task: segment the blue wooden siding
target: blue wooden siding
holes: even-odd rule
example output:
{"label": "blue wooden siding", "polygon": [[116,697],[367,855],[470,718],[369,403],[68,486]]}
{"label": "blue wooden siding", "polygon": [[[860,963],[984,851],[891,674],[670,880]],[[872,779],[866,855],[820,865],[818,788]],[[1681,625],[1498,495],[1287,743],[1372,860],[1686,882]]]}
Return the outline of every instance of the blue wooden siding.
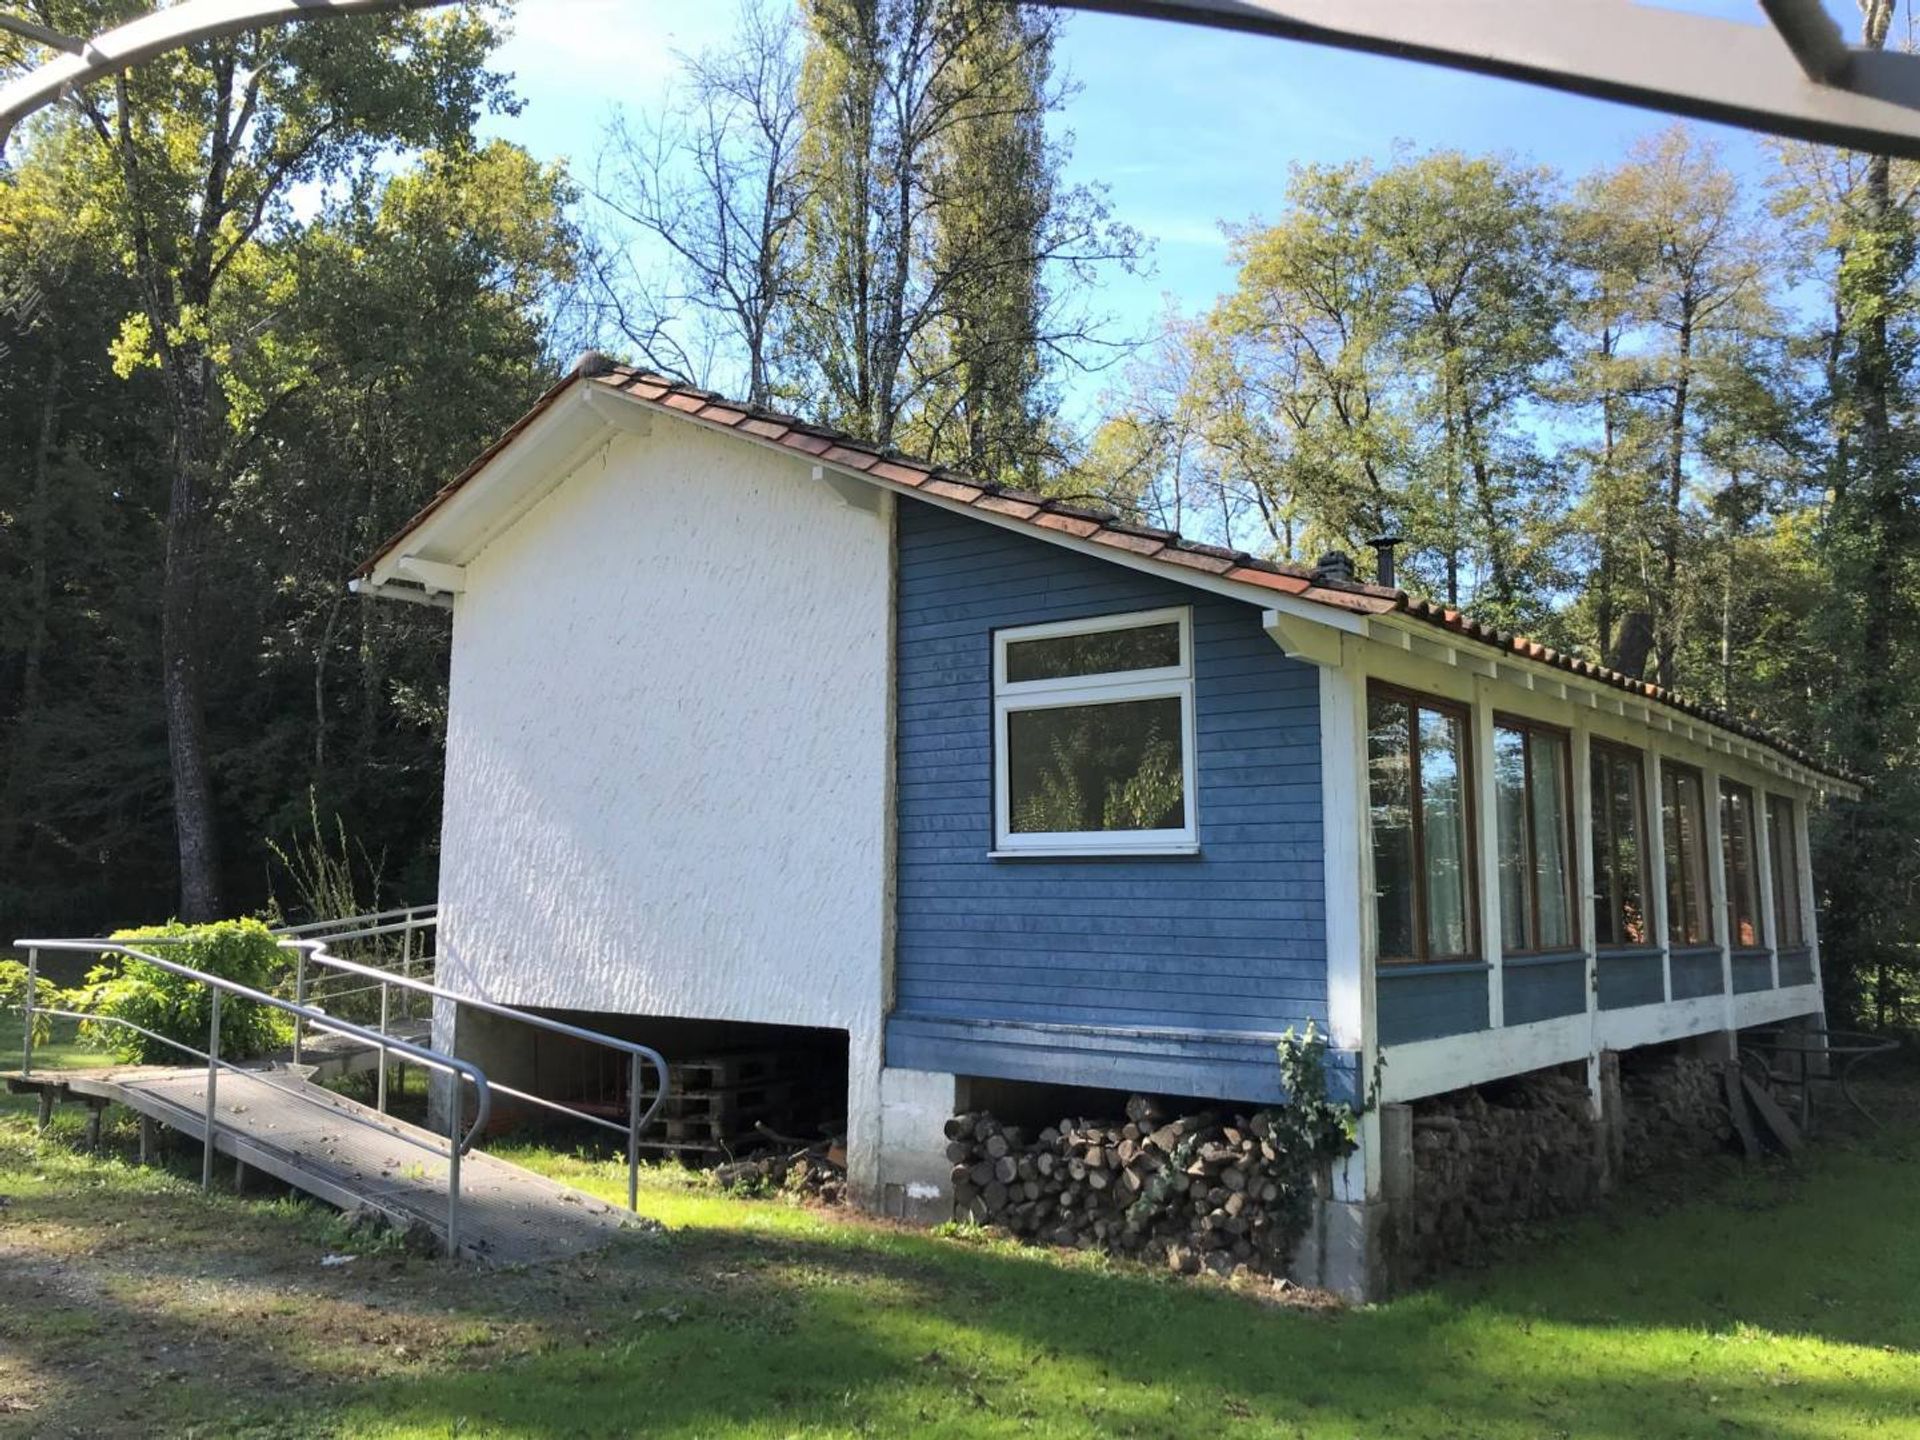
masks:
{"label": "blue wooden siding", "polygon": [[1629,1008],[1641,1005],[1663,1003],[1665,992],[1663,952],[1655,950],[1601,950],[1597,956],[1598,1004],[1602,1010]]}
{"label": "blue wooden siding", "polygon": [[1716,948],[1677,949],[1671,953],[1672,996],[1675,1001],[1725,993],[1721,952]]}
{"label": "blue wooden siding", "polygon": [[1489,1024],[1488,966],[1481,962],[1383,965],[1376,968],[1377,1024],[1379,1043],[1387,1046],[1486,1030]]}
{"label": "blue wooden siding", "polygon": [[1584,951],[1563,954],[1507,957],[1502,966],[1504,1024],[1511,1026],[1585,1012],[1587,1005],[1587,983]]}
{"label": "blue wooden siding", "polygon": [[[894,1013],[888,1028],[888,1063],[970,1074],[1261,1099],[1274,1034],[1312,1019],[1325,1025],[1326,981],[1317,672],[1285,657],[1261,629],[1259,610],[911,500],[899,505],[897,588],[897,855]],[[1171,606],[1193,607],[1199,855],[1109,860],[993,859],[992,633],[999,628]],[[1146,1032],[1181,1033],[1189,1040],[1170,1057]]]}
{"label": "blue wooden siding", "polygon": [[1772,957],[1767,950],[1733,951],[1732,960],[1732,983],[1734,993],[1749,993],[1773,988]]}
{"label": "blue wooden siding", "polygon": [[1780,983],[1782,987],[1789,987],[1810,984],[1814,982],[1814,969],[1811,948],[1782,950],[1779,957]]}

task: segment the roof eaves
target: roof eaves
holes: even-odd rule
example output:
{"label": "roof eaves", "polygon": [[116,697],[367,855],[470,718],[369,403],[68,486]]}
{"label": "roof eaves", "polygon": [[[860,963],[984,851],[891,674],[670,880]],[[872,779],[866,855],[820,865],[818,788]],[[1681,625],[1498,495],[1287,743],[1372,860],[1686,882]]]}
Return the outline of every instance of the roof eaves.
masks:
{"label": "roof eaves", "polygon": [[1749,722],[1544,644],[1491,627],[1460,612],[1398,590],[1360,582],[1331,579],[1317,572],[1183,537],[1176,531],[1129,521],[1110,512],[972,478],[796,416],[734,400],[654,372],[617,365],[571,372],[549,390],[354,573],[362,578],[573,385],[584,378],[641,401],[871,479],[887,482],[1000,521],[1100,545],[1114,553],[1301,600],[1353,616],[1385,616],[1397,613],[1525,659],[1567,671],[1679,711],[1770,748],[1810,770],[1858,786],[1862,778],[1819,759]]}

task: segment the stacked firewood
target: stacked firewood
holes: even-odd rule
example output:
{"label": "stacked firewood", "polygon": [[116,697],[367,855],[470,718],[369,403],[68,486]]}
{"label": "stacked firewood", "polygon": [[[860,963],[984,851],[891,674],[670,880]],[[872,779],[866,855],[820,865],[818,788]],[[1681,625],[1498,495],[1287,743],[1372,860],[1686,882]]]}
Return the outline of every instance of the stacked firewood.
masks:
{"label": "stacked firewood", "polygon": [[1600,1157],[1587,1089],[1581,1080],[1545,1072],[1500,1086],[1454,1092],[1417,1103],[1412,1121],[1416,1204],[1411,1215],[1409,1269],[1423,1275],[1449,1262],[1476,1258],[1487,1253],[1487,1243],[1512,1226],[1583,1209],[1598,1192]]}
{"label": "stacked firewood", "polygon": [[946,1124],[956,1214],[1046,1244],[1135,1256],[1183,1272],[1283,1274],[1305,1228],[1312,1178],[1275,1143],[1274,1111],[1226,1116],[1206,1113],[1170,1118],[1154,1100],[1138,1095],[1127,1101],[1125,1121],[1066,1118],[1029,1135],[983,1111],[955,1115]]}

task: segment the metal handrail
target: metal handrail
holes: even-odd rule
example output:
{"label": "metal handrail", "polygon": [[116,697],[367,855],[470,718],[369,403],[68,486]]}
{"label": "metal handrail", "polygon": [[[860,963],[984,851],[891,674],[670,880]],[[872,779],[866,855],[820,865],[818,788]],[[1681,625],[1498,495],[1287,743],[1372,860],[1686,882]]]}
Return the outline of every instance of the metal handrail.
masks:
{"label": "metal handrail", "polygon": [[[281,948],[296,951],[296,993],[305,995],[307,962],[377,981],[381,991],[381,1030],[389,1023],[389,986],[452,1002],[455,1031],[461,1006],[625,1053],[629,1058],[628,1118],[624,1126],[560,1102],[496,1082],[492,1086],[500,1093],[562,1115],[627,1135],[628,1209],[638,1211],[639,1138],[665,1101],[669,1079],[667,1061],[651,1047],[518,1008],[464,994],[440,985],[329,955],[325,941],[282,939]],[[641,1110],[642,1062],[652,1067],[657,1082],[651,1103]],[[386,1057],[381,1049],[376,1106],[385,1110]],[[334,1022],[318,1022],[324,1030]],[[296,1056],[300,1033],[296,1025]]]}
{"label": "metal handrail", "polygon": [[437,914],[437,902],[420,905],[399,907],[357,915],[307,922],[300,925],[276,927],[272,933],[284,937],[300,937],[337,926],[375,924],[397,917],[434,918]]}
{"label": "metal handrail", "polygon": [[[471,1126],[461,1133],[462,1106],[457,1099],[449,1108],[447,1143],[449,1166],[447,1253],[457,1253],[461,1158],[484,1130],[491,1114],[491,1086],[483,1070],[475,1063],[328,1016],[326,1012],[111,940],[38,938],[18,940],[15,945],[28,951],[27,977],[23,1008],[24,1031],[22,1077],[32,1075],[34,1026],[37,1013],[119,1024],[208,1061],[204,1117],[203,1188],[210,1188],[217,1129],[217,1079],[221,1068],[247,1074],[288,1093],[301,1094],[220,1057],[221,1000],[226,995],[293,1014],[297,1033],[302,1019],[377,1045],[383,1051],[396,1050],[424,1067],[443,1071],[473,1085],[476,1115]],[[117,1017],[35,1005],[40,950],[121,955],[208,986],[212,998],[208,1048],[205,1052]],[[151,937],[166,942],[190,937]]]}

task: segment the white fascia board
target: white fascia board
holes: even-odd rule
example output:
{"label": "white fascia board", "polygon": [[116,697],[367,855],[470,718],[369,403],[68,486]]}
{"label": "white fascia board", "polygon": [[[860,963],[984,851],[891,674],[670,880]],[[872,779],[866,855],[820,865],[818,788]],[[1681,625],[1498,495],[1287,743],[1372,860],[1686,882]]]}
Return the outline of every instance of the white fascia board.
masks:
{"label": "white fascia board", "polygon": [[576,385],[560,397],[379,560],[369,574],[376,588],[405,575],[402,564],[424,562],[452,566],[466,565],[491,541],[564,481],[611,437],[625,433],[646,434],[652,417],[638,401],[589,383]]}

